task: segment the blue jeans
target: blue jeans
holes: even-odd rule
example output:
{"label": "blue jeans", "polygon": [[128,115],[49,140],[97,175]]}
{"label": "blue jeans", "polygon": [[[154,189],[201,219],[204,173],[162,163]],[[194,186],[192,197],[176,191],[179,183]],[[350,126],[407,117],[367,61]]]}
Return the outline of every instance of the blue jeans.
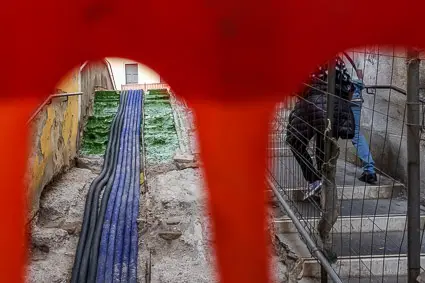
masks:
{"label": "blue jeans", "polygon": [[352,138],[352,143],[356,149],[356,154],[361,160],[363,164],[363,171],[367,173],[374,174],[375,172],[375,164],[370,152],[368,144],[364,136],[360,132],[360,127],[361,107],[361,103],[357,104],[352,104],[352,110],[354,115],[355,125],[355,135],[353,139]]}

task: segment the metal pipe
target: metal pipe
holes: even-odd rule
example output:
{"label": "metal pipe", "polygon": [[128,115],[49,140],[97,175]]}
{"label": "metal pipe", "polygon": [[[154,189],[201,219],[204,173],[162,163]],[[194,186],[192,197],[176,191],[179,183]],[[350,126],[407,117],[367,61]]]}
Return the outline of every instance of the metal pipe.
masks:
{"label": "metal pipe", "polygon": [[117,90],[115,82],[115,80],[113,72],[112,67],[109,61],[105,58],[104,61],[106,62],[109,74],[110,74],[110,76],[114,90]]}
{"label": "metal pipe", "polygon": [[69,93],[64,93],[54,94],[50,95],[51,98],[62,97],[76,96],[81,95],[84,93],[82,92],[73,92]]}
{"label": "metal pipe", "polygon": [[267,177],[267,181],[272,190],[285,211],[286,211],[287,215],[293,222],[298,231],[302,237],[305,241],[312,255],[318,259],[322,267],[334,282],[339,283],[343,283],[339,277],[328,261],[324,254],[322,252],[316,245],[308,233],[304,228],[302,224],[291,209],[288,203],[284,199],[281,195],[278,190],[270,179],[270,177]]}
{"label": "metal pipe", "polygon": [[370,86],[365,86],[365,88],[370,95],[369,89],[391,89],[396,91],[402,94],[406,95],[406,91],[396,86],[390,85],[368,85]]}
{"label": "metal pipe", "polygon": [[[404,90],[398,87],[391,85],[375,85],[373,86],[365,86],[366,92],[369,94],[375,95],[375,93],[370,91],[372,90],[370,89],[389,89],[394,90],[404,95],[407,95],[407,92]],[[419,103],[420,101],[423,105],[425,103],[425,99],[420,97],[419,98],[419,93],[418,91],[418,95]],[[425,86],[421,86],[417,89],[420,90],[425,90]]]}
{"label": "metal pipe", "polygon": [[419,86],[419,51],[412,49],[408,50],[407,73],[407,96],[406,100],[407,122],[407,172],[408,210],[407,214],[408,218],[408,281],[410,283],[418,282],[416,280],[420,273],[420,253],[421,249],[420,226],[420,153],[419,104],[418,92]]}
{"label": "metal pipe", "polygon": [[[326,99],[326,123],[329,130],[328,132],[324,134],[325,152],[325,158],[324,163],[326,163],[330,160],[331,156],[331,150],[332,142],[330,139],[333,135],[334,122],[335,88],[336,73],[335,64],[335,60],[333,59],[329,61],[328,66],[327,88]],[[321,283],[327,283],[327,274],[326,270],[322,264],[321,273]],[[330,198],[325,197],[325,208],[329,207]],[[322,215],[322,221],[326,221],[326,219],[323,219],[326,215]],[[325,195],[327,193],[325,189]]]}
{"label": "metal pipe", "polygon": [[[327,114],[327,123],[331,124],[326,126],[333,128],[334,117],[335,97],[335,87],[336,77],[335,60],[330,60],[329,63],[328,67],[327,88],[327,94],[326,92],[327,98],[327,110],[326,108]],[[325,162],[330,159],[330,143],[326,141],[326,136],[325,138]],[[328,136],[332,137],[333,132],[332,130],[328,132]]]}

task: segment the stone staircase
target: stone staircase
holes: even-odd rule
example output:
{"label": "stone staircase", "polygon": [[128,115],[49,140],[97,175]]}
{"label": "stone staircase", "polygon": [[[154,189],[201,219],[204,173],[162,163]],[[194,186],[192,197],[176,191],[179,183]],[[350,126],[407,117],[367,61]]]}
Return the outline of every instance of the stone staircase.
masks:
{"label": "stone staircase", "polygon": [[[358,180],[362,170],[340,158],[337,165],[336,182],[340,204],[339,217],[332,230],[332,251],[336,253],[338,257],[337,261],[332,266],[343,282],[407,282],[407,201],[403,196],[404,185],[382,174],[378,175],[378,183],[374,185],[368,185]],[[301,216],[300,220],[314,238],[314,233],[317,229],[321,214],[320,209],[316,203],[302,201],[301,196],[305,183],[298,165],[287,147],[281,150],[271,158],[271,176],[282,188],[282,194],[297,214]],[[292,269],[295,278],[303,282],[320,282],[320,264],[310,253],[299,234],[291,219],[286,216],[280,209],[276,207],[274,222],[279,242],[297,257],[297,267]],[[421,228],[425,223],[425,208],[421,206]],[[425,242],[421,248],[424,255],[421,259],[425,267]]]}

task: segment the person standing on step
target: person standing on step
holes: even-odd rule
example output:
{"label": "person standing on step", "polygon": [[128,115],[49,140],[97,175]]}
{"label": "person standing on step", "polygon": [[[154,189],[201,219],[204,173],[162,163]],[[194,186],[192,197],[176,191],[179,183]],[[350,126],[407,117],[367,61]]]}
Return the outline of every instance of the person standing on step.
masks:
{"label": "person standing on step", "polygon": [[364,136],[360,131],[360,125],[361,113],[362,105],[364,101],[362,96],[362,92],[364,85],[361,79],[363,77],[361,72],[357,70],[357,74],[359,79],[353,80],[353,84],[355,88],[351,101],[352,102],[351,107],[354,115],[355,125],[355,134],[352,143],[356,150],[356,155],[361,159],[363,167],[363,172],[359,178],[360,181],[365,182],[371,184],[375,184],[377,181],[377,176],[375,170],[375,165],[374,161],[370,152],[369,146]]}
{"label": "person standing on step", "polygon": [[[319,194],[321,190],[322,182],[321,168],[324,161],[325,136],[325,131],[327,127],[327,116],[326,112],[327,102],[327,65],[318,68],[316,72],[311,75],[309,83],[300,94],[301,98],[290,113],[286,135],[286,141],[290,147],[298,164],[300,165],[303,175],[308,184],[305,194],[304,200]],[[354,138],[354,132],[355,124],[352,109],[351,111],[350,99],[354,90],[354,86],[343,61],[340,57],[337,57],[335,66],[336,70],[334,107],[334,118],[331,128],[333,137],[337,138],[350,139]],[[315,157],[317,168],[314,165],[311,157],[307,150],[309,143],[316,136],[316,150]]]}

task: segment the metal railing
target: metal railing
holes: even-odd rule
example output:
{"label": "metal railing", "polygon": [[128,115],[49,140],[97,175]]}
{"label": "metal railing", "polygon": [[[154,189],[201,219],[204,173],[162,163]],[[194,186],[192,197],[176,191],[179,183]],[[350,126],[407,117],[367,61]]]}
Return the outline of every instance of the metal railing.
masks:
{"label": "metal railing", "polygon": [[117,89],[116,86],[115,80],[111,64],[110,63],[106,57],[104,60],[105,64],[106,63],[108,70],[109,75],[112,82],[113,88],[115,90]]}
{"label": "metal railing", "polygon": [[50,104],[54,98],[58,98],[65,97],[82,95],[84,93],[80,92],[75,92],[71,93],[67,93],[53,94],[49,95],[47,99],[36,109],[27,122],[28,125],[39,113],[44,107],[45,106]]}
{"label": "metal railing", "polygon": [[[308,95],[296,95],[288,99],[277,107],[269,140],[269,186],[276,192],[286,214],[294,224],[293,229],[286,225],[282,233],[298,232],[310,250],[312,257],[317,259],[322,267],[321,271],[304,271],[304,276],[321,278],[326,283],[328,274],[334,282],[388,282],[414,282],[420,271],[420,262],[425,263],[425,244],[422,240],[425,228],[425,208],[419,204],[425,200],[425,186],[419,182],[420,156],[425,154],[425,150],[420,148],[419,131],[422,126],[419,119],[421,101],[419,97],[419,62],[415,54],[400,56],[395,49],[392,54],[377,55],[374,62],[367,62],[369,53],[352,51],[354,60],[366,73],[362,104],[350,104],[360,130],[353,139],[343,139],[330,135],[343,117],[341,102],[351,103],[339,95],[336,89],[318,89],[314,84],[307,85],[304,94],[315,89],[317,97],[325,98],[329,107],[321,107]],[[322,181],[322,190],[319,195],[303,200],[309,183],[316,180]],[[378,179],[372,184],[359,180],[363,172],[376,172]],[[366,150],[370,147],[370,155],[363,151],[366,142]],[[331,67],[328,78],[332,81]],[[294,126],[295,120],[299,122],[299,126]],[[323,119],[319,124],[316,119]],[[350,74],[355,77],[354,70]]]}
{"label": "metal railing", "polygon": [[[390,89],[404,95],[408,95],[406,91],[398,87],[391,85],[375,85],[373,86],[365,86],[365,88],[368,94],[372,94],[372,95],[376,94],[376,90],[388,90]],[[418,100],[420,105],[420,111],[422,115],[421,120],[421,131],[425,133],[425,96],[419,94]],[[425,86],[418,87],[420,92],[425,90]]]}
{"label": "metal railing", "polygon": [[121,89],[124,90],[144,90],[144,91],[160,89],[170,89],[169,85],[166,83],[145,83],[143,84],[126,84],[121,86]]}

